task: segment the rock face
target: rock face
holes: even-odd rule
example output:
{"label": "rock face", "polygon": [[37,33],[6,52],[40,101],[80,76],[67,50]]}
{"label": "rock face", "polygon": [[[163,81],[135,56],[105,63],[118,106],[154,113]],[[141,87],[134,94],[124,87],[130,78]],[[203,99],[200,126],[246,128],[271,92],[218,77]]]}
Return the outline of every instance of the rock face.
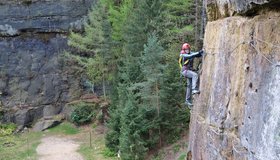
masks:
{"label": "rock face", "polygon": [[192,155],[192,160],[280,160],[280,154],[280,53],[280,8],[275,11],[267,11],[265,7],[274,1],[250,0],[243,1],[235,0],[226,1],[220,0],[214,2],[218,4],[217,8],[222,8],[224,4],[240,4],[239,8],[232,8],[236,12],[244,12],[254,9],[251,2],[257,3],[264,6],[258,14],[250,17],[240,16],[230,16],[226,18],[218,17],[209,17],[217,20],[208,22],[206,29],[204,42],[205,50],[208,54],[204,57],[203,64],[203,71],[200,79],[200,86],[201,94],[195,97],[194,108],[191,115],[190,142],[189,148]]}
{"label": "rock face", "polygon": [[31,123],[35,120],[43,117],[57,114],[61,111],[64,104],[79,97],[82,91],[81,80],[78,75],[74,74],[72,69],[64,63],[62,56],[64,51],[68,49],[67,42],[67,36],[69,29],[80,30],[83,22],[93,0],[59,0],[55,1],[43,0],[2,0],[0,3],[0,101],[6,113],[2,117],[2,121],[11,121],[21,125],[26,125]]}

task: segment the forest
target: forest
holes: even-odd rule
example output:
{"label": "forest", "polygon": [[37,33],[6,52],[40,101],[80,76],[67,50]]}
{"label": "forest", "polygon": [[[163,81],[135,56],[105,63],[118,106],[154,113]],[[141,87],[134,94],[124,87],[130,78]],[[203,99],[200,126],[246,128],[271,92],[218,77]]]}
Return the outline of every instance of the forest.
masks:
{"label": "forest", "polygon": [[[187,42],[192,45],[192,51],[200,48],[204,25],[202,16],[203,12],[202,2],[187,0],[100,0],[94,4],[85,22],[83,32],[79,32],[71,31],[68,43],[72,48],[71,53],[67,55],[72,58],[85,68],[85,73],[93,85],[103,85],[103,96],[110,101],[109,113],[110,117],[107,123],[108,131],[106,134],[106,146],[115,153],[119,152],[123,159],[144,159],[148,152],[174,142],[180,139],[182,133],[188,131],[188,124],[190,120],[190,111],[183,105],[185,94],[186,81],[180,75],[180,69],[178,65],[178,59],[182,43]],[[198,70],[199,61],[197,61],[196,69]]]}

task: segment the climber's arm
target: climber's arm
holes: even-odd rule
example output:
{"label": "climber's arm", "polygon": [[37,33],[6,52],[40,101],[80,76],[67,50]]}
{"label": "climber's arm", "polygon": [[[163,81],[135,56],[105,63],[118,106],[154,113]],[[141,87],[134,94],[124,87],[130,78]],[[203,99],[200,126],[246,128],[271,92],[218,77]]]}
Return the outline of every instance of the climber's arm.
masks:
{"label": "climber's arm", "polygon": [[202,50],[198,52],[192,52],[189,54],[180,54],[180,57],[184,57],[188,59],[195,58],[193,57],[198,57],[202,56],[203,52],[203,50]]}

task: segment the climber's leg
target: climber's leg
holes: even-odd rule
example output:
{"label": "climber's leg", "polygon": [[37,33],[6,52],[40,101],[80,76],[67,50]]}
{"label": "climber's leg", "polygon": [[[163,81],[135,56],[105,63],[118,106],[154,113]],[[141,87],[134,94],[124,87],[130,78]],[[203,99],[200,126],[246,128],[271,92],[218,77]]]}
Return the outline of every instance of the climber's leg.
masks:
{"label": "climber's leg", "polygon": [[191,85],[192,79],[188,78],[187,81],[186,94],[186,101],[190,102],[191,104]]}
{"label": "climber's leg", "polygon": [[199,90],[196,89],[197,85],[198,78],[198,74],[190,70],[186,70],[183,72],[182,73],[185,77],[193,79],[192,80],[192,84],[191,82],[192,86],[192,94],[196,94],[199,93]]}

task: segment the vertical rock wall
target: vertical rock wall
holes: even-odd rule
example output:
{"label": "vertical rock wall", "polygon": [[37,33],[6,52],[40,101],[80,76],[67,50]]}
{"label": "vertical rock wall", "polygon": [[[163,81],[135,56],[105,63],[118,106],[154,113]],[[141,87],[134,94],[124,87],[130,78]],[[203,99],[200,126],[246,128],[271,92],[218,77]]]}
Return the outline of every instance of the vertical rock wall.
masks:
{"label": "vertical rock wall", "polygon": [[78,30],[82,29],[82,23],[91,5],[92,0],[3,0],[0,4],[0,110],[3,112],[0,114],[2,121],[11,121],[21,125],[26,125],[31,123],[35,120],[44,116],[51,116],[59,113],[63,105],[67,102],[79,97],[82,91],[79,75],[74,75],[71,69],[63,63],[62,55],[64,50],[68,49],[67,42],[67,36],[70,28]]}
{"label": "vertical rock wall", "polygon": [[[190,140],[190,150],[193,160],[280,160],[280,35],[280,5],[273,1],[263,0],[246,0],[246,1],[232,0],[226,1],[220,0],[208,2],[208,5],[217,7],[208,9],[208,15],[211,22],[208,22],[205,33],[204,46],[207,53],[203,60],[203,71],[200,77],[200,86],[201,94],[195,97],[194,107],[191,117]],[[243,16],[231,16],[222,11],[226,5],[227,10],[244,14]],[[248,10],[250,17],[245,16]],[[258,3],[257,7],[251,4]],[[253,9],[255,14],[251,15]]]}

